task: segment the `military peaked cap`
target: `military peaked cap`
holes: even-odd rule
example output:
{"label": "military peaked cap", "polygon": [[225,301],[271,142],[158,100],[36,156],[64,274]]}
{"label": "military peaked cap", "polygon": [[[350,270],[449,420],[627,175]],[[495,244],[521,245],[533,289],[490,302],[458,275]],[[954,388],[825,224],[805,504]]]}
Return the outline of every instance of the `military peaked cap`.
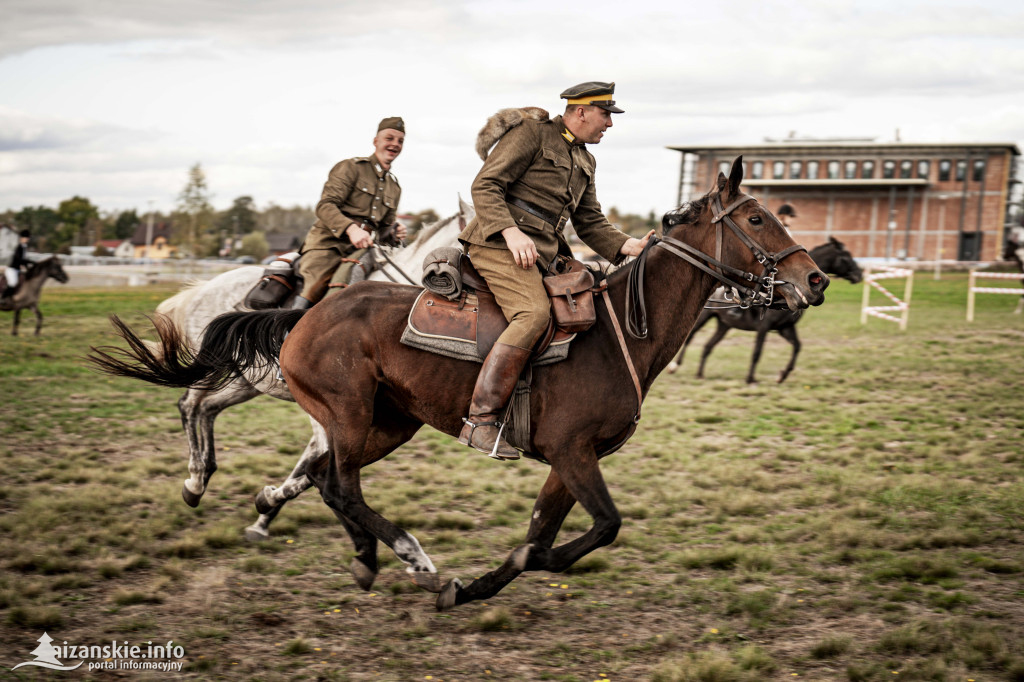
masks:
{"label": "military peaked cap", "polygon": [[612,113],[625,113],[622,109],[615,106],[615,102],[613,98],[615,83],[595,82],[586,82],[571,87],[562,92],[560,97],[568,100],[568,105],[585,105],[596,106]]}
{"label": "military peaked cap", "polygon": [[395,116],[397,117],[389,117],[382,119],[378,127],[378,132],[385,129],[393,129],[405,133],[405,128],[403,118]]}

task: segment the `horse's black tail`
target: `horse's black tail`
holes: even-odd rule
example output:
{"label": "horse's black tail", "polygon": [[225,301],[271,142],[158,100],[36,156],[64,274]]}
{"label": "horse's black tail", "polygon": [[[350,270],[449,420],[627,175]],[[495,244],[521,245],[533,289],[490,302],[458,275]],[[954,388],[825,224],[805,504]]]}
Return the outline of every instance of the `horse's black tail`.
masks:
{"label": "horse's black tail", "polygon": [[166,317],[159,315],[151,319],[160,338],[160,350],[155,352],[117,316],[112,316],[111,321],[118,333],[129,344],[129,350],[111,346],[91,347],[92,352],[87,359],[100,371],[108,374],[131,377],[159,385],[183,388],[216,389],[246,371],[257,370],[257,377],[249,377],[252,382],[261,379],[275,367],[285,335],[307,311],[301,310],[268,310],[251,312],[233,312],[220,315],[206,327],[200,349],[193,353],[177,327]]}

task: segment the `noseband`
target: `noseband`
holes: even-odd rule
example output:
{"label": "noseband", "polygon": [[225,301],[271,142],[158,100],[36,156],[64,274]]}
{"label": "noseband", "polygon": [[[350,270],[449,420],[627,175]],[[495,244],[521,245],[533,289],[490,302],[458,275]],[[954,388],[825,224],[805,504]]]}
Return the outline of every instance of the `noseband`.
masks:
{"label": "noseband", "polygon": [[[740,308],[769,307],[773,301],[775,285],[784,282],[775,279],[778,263],[797,252],[807,252],[805,247],[795,244],[778,252],[771,252],[765,249],[737,226],[729,215],[746,202],[756,200],[753,196],[743,194],[727,207],[723,208],[719,194],[714,196],[712,207],[715,213],[712,222],[716,227],[715,258],[679,240],[668,237],[652,237],[629,274],[626,301],[626,327],[631,336],[638,339],[646,338],[648,331],[642,284],[648,251],[655,246],[659,246],[710,275],[726,286],[738,291]],[[760,276],[722,263],[723,231],[723,222],[752,253],[763,269]]]}

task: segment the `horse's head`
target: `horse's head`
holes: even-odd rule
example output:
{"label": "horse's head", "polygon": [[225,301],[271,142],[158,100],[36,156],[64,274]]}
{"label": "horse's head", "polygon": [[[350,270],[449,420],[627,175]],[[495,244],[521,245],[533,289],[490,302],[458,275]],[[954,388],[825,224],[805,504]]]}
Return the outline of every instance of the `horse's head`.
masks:
{"label": "horse's head", "polygon": [[[787,307],[793,311],[822,303],[829,280],[802,247],[798,246],[778,219],[751,196],[740,191],[743,175],[742,155],[733,162],[729,176],[720,173],[712,191],[680,212],[666,214],[663,224],[671,238],[686,242],[702,252],[705,262],[720,273],[722,269],[711,261],[717,261],[726,266],[724,276],[754,289],[781,294],[783,301],[773,299],[772,308]],[[730,267],[739,272],[729,272]]]}
{"label": "horse's head", "polygon": [[39,265],[45,265],[47,274],[48,276],[53,278],[63,284],[69,282],[69,276],[63,268],[59,258],[53,256]]}
{"label": "horse's head", "polygon": [[813,259],[823,271],[846,279],[855,285],[863,280],[863,272],[843,243],[839,241],[834,237],[830,237],[829,242],[811,250],[810,254]]}

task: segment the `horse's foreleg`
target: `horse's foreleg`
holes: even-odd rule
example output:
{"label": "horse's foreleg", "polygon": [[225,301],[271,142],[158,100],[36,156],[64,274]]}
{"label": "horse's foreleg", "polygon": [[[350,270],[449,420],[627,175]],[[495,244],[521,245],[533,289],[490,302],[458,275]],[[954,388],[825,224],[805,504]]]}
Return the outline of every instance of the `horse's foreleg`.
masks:
{"label": "horse's foreleg", "polygon": [[783,328],[778,330],[780,335],[790,343],[792,347],[792,354],[789,362],[786,367],[782,370],[778,379],[778,383],[782,383],[788,376],[795,366],[796,361],[801,348],[801,343],[797,335],[796,326],[792,326]]}
{"label": "horse's foreleg", "polygon": [[17,337],[20,317],[21,308],[14,308],[13,322],[12,335]]}
{"label": "horse's foreleg", "polygon": [[760,358],[768,331],[767,329],[758,329],[756,333],[756,337],[749,370],[746,380],[748,384],[756,383],[755,370]]}
{"label": "horse's foreleg", "polygon": [[1013,314],[1021,314],[1024,309],[1024,295],[1018,300],[1018,304]]}
{"label": "horse's foreleg", "polygon": [[217,468],[214,435],[214,421],[223,409],[256,397],[260,393],[245,381],[237,380],[216,391],[193,389],[187,390],[178,403],[184,429],[189,442],[189,477],[184,483],[182,490],[183,499],[189,506],[196,507],[204,494],[209,480]]}
{"label": "horse's foreleg", "polygon": [[31,309],[34,313],[36,317],[36,325],[34,335],[37,336],[39,335],[43,324],[43,317],[39,309],[37,304],[32,304]]}
{"label": "horse's foreleg", "polygon": [[[443,610],[462,603],[492,597],[524,570],[541,570],[560,573],[593,550],[613,542],[621,525],[621,518],[609,494],[598,464],[596,456],[592,450],[582,453],[571,461],[557,460],[535,506],[527,543],[514,551],[502,566],[464,586],[457,579],[448,583],[437,599],[437,609]],[[594,520],[594,525],[580,537],[554,548],[550,546],[575,500],[581,503]]]}
{"label": "horse's foreleg", "polygon": [[707,359],[716,345],[722,340],[731,328],[718,318],[718,325],[715,332],[705,345],[703,349],[696,377],[703,379],[704,375],[705,366]]}
{"label": "horse's foreleg", "polygon": [[314,433],[294,468],[280,487],[266,486],[256,497],[255,504],[260,515],[256,522],[245,529],[246,538],[251,541],[260,541],[269,537],[269,526],[286,502],[294,498],[313,485],[305,473],[307,464],[327,454],[326,434],[318,423],[311,419]]}

